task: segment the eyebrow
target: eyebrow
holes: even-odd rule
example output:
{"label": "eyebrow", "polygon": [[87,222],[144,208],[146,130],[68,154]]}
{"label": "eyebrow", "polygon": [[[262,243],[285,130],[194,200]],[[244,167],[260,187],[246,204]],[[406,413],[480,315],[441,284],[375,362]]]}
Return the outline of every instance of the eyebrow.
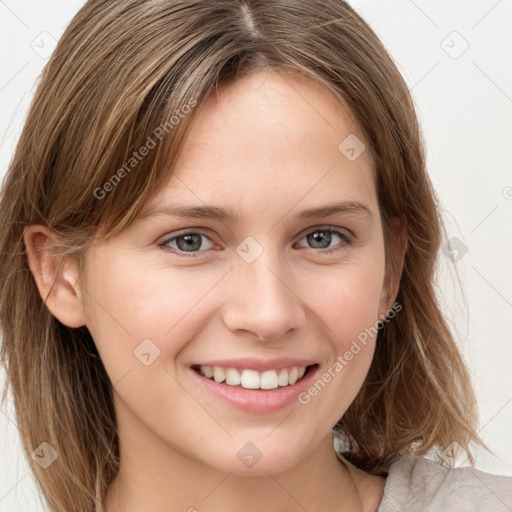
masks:
{"label": "eyebrow", "polygon": [[[141,219],[164,215],[187,219],[207,219],[222,222],[236,222],[238,216],[233,210],[229,210],[218,206],[185,206],[161,204],[149,208],[140,215]],[[369,207],[362,203],[354,201],[342,201],[327,204],[323,206],[303,210],[297,214],[297,217],[303,219],[316,219],[330,216],[338,214],[351,214],[367,216],[371,221],[373,217]]]}

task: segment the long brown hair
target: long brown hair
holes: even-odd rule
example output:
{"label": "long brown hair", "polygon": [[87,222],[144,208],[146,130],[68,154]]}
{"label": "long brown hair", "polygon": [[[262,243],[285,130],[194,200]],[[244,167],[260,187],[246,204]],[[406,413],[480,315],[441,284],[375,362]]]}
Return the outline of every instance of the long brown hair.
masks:
{"label": "long brown hair", "polygon": [[[29,267],[22,234],[26,225],[44,224],[60,236],[56,255],[76,258],[80,264],[91,238],[102,228],[107,240],[129,226],[143,206],[168,178],[194,117],[208,96],[219,87],[257,69],[293,70],[307,76],[333,93],[358,123],[375,161],[378,195],[386,243],[386,262],[390,275],[396,270],[392,232],[392,218],[406,226],[408,247],[396,299],[403,309],[380,330],[372,364],[361,390],[335,428],[346,440],[345,458],[370,473],[381,473],[395,456],[406,453],[422,454],[457,443],[472,456],[468,444],[473,440],[486,447],[475,431],[477,418],[476,401],[467,369],[436,299],[434,284],[436,260],[444,233],[437,200],[426,171],[424,146],[410,92],[394,63],[370,26],[345,1],[300,0],[89,0],[71,21],[44,70],[4,183],[0,205],[0,320],[3,331],[2,359],[12,391],[24,450],[51,512],[102,510],[102,496],[119,469],[120,459],[112,385],[101,362],[87,327],[69,328],[52,316],[42,300]],[[44,469],[29,456],[44,441],[60,455],[56,463]],[[149,137],[155,145],[142,159],[130,160],[141,147],[150,145]]]}

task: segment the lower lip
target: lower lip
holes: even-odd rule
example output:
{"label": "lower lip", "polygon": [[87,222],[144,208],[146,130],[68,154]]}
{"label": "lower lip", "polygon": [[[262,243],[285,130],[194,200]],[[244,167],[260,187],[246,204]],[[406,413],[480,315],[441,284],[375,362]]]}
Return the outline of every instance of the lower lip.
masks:
{"label": "lower lip", "polygon": [[209,379],[192,369],[191,370],[195,378],[207,391],[233,406],[245,412],[261,414],[271,413],[282,409],[298,400],[298,395],[308,388],[319,367],[317,364],[316,366],[309,368],[307,374],[295,384],[276,388],[272,390],[253,390],[240,387],[230,386],[224,383],[220,383]]}

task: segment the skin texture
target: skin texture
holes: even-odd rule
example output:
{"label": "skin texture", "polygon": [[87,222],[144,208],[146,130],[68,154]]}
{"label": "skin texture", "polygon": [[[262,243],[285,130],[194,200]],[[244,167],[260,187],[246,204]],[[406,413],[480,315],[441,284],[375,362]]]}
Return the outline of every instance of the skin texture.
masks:
{"label": "skin texture", "polygon": [[[223,207],[235,211],[236,222],[203,219],[181,219],[164,215],[141,217],[125,232],[105,244],[96,243],[87,251],[84,287],[79,287],[77,265],[68,261],[60,274],[53,260],[35,251],[44,248],[54,235],[41,226],[31,226],[24,232],[31,268],[43,298],[55,281],[46,305],[61,322],[72,327],[87,325],[114,387],[121,451],[121,469],[105,500],[107,512],[148,510],[159,511],[282,511],[376,511],[382,497],[385,478],[371,476],[335,458],[330,431],[355,398],[367,374],[374,353],[375,339],[369,337],[367,345],[306,406],[296,401],[282,410],[266,414],[245,413],[219,400],[196,384],[190,365],[210,359],[300,357],[318,361],[321,376],[366,328],[373,326],[392,305],[384,288],[385,264],[383,232],[377,200],[373,162],[368,149],[352,162],[337,147],[349,134],[364,138],[335,98],[315,83],[292,73],[260,71],[226,86],[210,98],[195,120],[172,177],[144,209],[165,204]],[[372,213],[343,213],[315,219],[299,219],[298,212],[337,201],[362,202]],[[183,239],[167,243],[167,249],[157,245],[184,230],[203,233],[202,246],[193,253],[183,250]],[[148,367],[133,355],[143,339],[150,339],[161,352]],[[247,237],[253,237],[263,252],[250,264],[235,251]],[[236,453],[249,441],[261,451],[261,458],[251,469],[242,464]],[[332,226],[352,236],[350,244],[335,234],[323,245],[307,235]],[[123,193],[121,183],[113,193]]]}

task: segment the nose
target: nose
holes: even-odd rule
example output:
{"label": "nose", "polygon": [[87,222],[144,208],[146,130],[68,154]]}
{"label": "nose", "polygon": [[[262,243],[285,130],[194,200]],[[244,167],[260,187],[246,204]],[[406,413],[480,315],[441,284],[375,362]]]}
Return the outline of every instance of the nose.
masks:
{"label": "nose", "polygon": [[262,255],[252,262],[248,263],[242,259],[238,260],[230,277],[231,283],[231,293],[223,308],[223,319],[225,326],[234,332],[242,333],[248,333],[262,341],[279,340],[297,330],[303,325],[305,318],[304,303],[297,294],[291,274],[277,259],[267,256],[269,251],[264,251]]}

